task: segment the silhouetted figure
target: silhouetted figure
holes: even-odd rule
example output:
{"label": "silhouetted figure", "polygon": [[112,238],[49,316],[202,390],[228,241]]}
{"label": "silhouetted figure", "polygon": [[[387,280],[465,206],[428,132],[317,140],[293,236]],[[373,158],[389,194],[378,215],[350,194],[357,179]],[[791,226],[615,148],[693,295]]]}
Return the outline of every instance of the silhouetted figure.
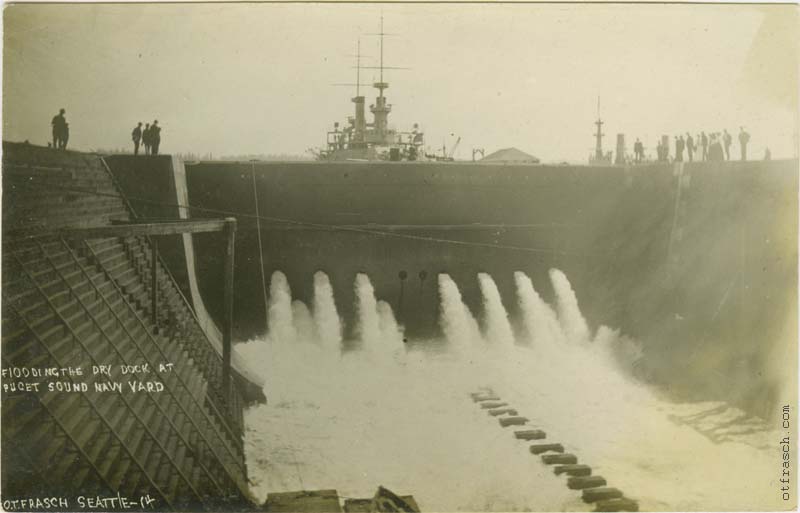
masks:
{"label": "silhouetted figure", "polygon": [[644,152],[643,145],[639,139],[637,138],[634,144],[634,146],[635,162],[639,163],[643,161],[644,156]]}
{"label": "silhouetted figure", "polygon": [[769,148],[768,147],[765,149],[764,160],[766,161],[770,161],[771,159],[771,152]]}
{"label": "silhouetted figure", "polygon": [[676,157],[675,162],[683,162],[683,152],[685,148],[685,142],[682,136],[680,136],[675,138]]}
{"label": "silhouetted figure", "polygon": [[62,149],[67,145],[63,141],[64,135],[67,131],[67,123],[65,117],[65,109],[61,108],[58,115],[54,116],[51,122],[52,128],[53,144],[53,148]]}
{"label": "silhouetted figure", "polygon": [[693,162],[693,157],[695,150],[695,144],[694,140],[691,135],[687,131],[686,136],[686,146],[688,157],[689,162]]}
{"label": "silhouetted figure", "polygon": [[730,160],[730,148],[732,144],[732,137],[725,128],[723,136],[723,142],[726,160]]}
{"label": "silhouetted figure", "polygon": [[150,125],[151,124],[147,123],[143,131],[142,136],[142,142],[145,148],[145,154],[150,156],[151,152],[151,134]]}
{"label": "silhouetted figure", "polygon": [[132,134],[132,139],[134,143],[134,155],[138,155],[139,148],[140,142],[142,138],[142,124],[140,121],[137,126],[133,129]]}
{"label": "silhouetted figure", "polygon": [[711,135],[709,150],[709,161],[716,162],[724,162],[724,153],[721,138],[719,133],[715,133]]}
{"label": "silhouetted figure", "polygon": [[741,160],[743,161],[747,160],[747,145],[750,139],[750,136],[748,132],[744,131],[743,127],[740,127],[739,139],[740,143],[741,153]]}
{"label": "silhouetted figure", "polygon": [[69,123],[64,123],[63,132],[61,138],[61,144],[60,149],[64,150],[66,149],[69,138]]}
{"label": "silhouetted figure", "polygon": [[161,129],[158,125],[158,121],[154,119],[154,121],[150,128],[150,132],[151,136],[150,138],[151,146],[151,150],[153,155],[158,155],[159,148],[161,139],[160,134]]}
{"label": "silhouetted figure", "polygon": [[702,149],[702,160],[706,162],[709,158],[708,149],[709,141],[707,136],[704,131],[701,132],[700,141]]}

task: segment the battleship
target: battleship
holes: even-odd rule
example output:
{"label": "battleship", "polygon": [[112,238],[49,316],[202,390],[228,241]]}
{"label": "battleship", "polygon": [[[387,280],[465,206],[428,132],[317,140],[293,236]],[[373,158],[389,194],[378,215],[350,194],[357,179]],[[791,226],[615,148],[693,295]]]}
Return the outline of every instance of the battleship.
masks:
{"label": "battleship", "polygon": [[334,123],[334,129],[327,133],[326,148],[313,152],[319,160],[327,161],[358,160],[374,161],[378,160],[401,161],[414,161],[428,158],[424,153],[424,136],[416,123],[411,131],[397,131],[389,126],[389,117],[392,107],[384,93],[390,84],[384,80],[384,71],[391,68],[384,66],[384,37],[383,16],[381,22],[379,35],[380,43],[379,80],[371,85],[379,91],[375,101],[369,108],[373,116],[373,122],[367,122],[365,108],[365,97],[360,94],[362,65],[361,60],[360,39],[357,46],[356,63],[356,93],[352,100],[355,110],[354,115],[348,117],[346,125],[340,130],[338,122]]}

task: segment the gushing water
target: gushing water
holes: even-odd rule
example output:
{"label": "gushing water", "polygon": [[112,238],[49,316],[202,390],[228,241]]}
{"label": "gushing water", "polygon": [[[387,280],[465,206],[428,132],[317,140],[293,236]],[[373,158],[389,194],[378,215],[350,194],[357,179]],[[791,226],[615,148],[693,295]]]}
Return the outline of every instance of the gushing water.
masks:
{"label": "gushing water", "polygon": [[292,342],[296,340],[296,333],[293,318],[291,289],[285,275],[280,271],[276,271],[271,275],[270,288],[270,295],[268,305],[268,321],[270,337],[274,340],[278,340],[286,342]]}
{"label": "gushing water", "polygon": [[549,273],[552,284],[556,294],[556,300],[559,322],[568,341],[575,344],[588,343],[591,339],[591,335],[588,326],[579,309],[577,298],[567,278],[562,271],[555,269],[551,269]]}
{"label": "gushing water", "polygon": [[[360,274],[355,282],[358,334],[367,344],[347,358],[326,358],[319,344],[283,343],[283,332],[299,334],[292,340],[305,339],[311,325],[319,337],[342,337],[329,282],[315,276],[314,316],[300,302],[291,303],[291,292],[283,274],[272,275],[269,337],[237,346],[238,351],[264,371],[270,403],[246,410],[246,452],[255,494],[263,501],[267,492],[336,487],[343,496],[369,497],[380,483],[399,493],[412,493],[425,510],[456,511],[585,510],[588,506],[511,436],[499,436],[497,420],[472,404],[466,394],[486,384],[555,442],[599,470],[610,484],[639,501],[642,510],[776,510],[781,503],[770,486],[753,485],[769,475],[780,456],[777,435],[755,419],[739,420],[742,413],[721,403],[670,404],[656,398],[649,389],[626,378],[627,365],[636,358],[636,345],[615,330],[600,326],[591,344],[571,344],[565,340],[592,340],[566,276],[554,270],[551,274],[559,315],[541,298],[524,273],[514,274],[523,323],[532,339],[531,347],[509,345],[508,351],[483,353],[480,358],[454,359],[420,349],[411,350],[401,364],[396,358],[372,358],[375,353],[389,353],[402,346],[402,336],[388,304],[377,300],[368,277]],[[485,340],[451,277],[439,275],[441,323],[451,351],[461,353],[475,346],[497,344],[497,340]],[[489,275],[480,277],[487,339],[506,332],[507,315]],[[707,475],[715,475],[713,490],[708,488]]]}
{"label": "gushing water", "polygon": [[564,347],[565,338],[555,313],[552,309],[539,295],[534,288],[530,279],[527,275],[521,272],[515,272],[514,276],[523,324],[530,338],[531,345],[538,351],[546,351],[555,347]]}
{"label": "gushing water", "polygon": [[391,306],[385,301],[379,300],[377,303],[377,310],[379,321],[379,326],[381,334],[381,343],[385,351],[393,355],[401,354],[404,349],[403,334],[397,323]]}
{"label": "gushing water", "polygon": [[368,349],[377,344],[381,337],[380,321],[377,310],[377,302],[374,293],[374,289],[367,275],[362,273],[356,275],[355,284],[355,293],[356,329],[356,333],[362,348]]}
{"label": "gushing water", "polygon": [[483,341],[477,322],[468,307],[464,304],[458,287],[448,274],[438,274],[439,293],[441,306],[440,325],[451,348],[458,353],[466,353],[484,346]]}
{"label": "gushing water", "polygon": [[330,283],[329,277],[323,271],[317,271],[314,276],[313,318],[321,345],[332,351],[339,351],[341,347],[342,337],[342,324],[335,303],[333,289]]}
{"label": "gushing water", "polygon": [[313,321],[311,313],[305,303],[299,300],[294,300],[291,305],[292,307],[292,314],[296,337],[298,341],[305,342],[317,342],[316,328]]}
{"label": "gushing water", "polygon": [[484,322],[485,326],[484,335],[484,339],[490,344],[495,346],[506,347],[513,346],[515,342],[513,332],[508,317],[507,311],[503,305],[501,297],[496,285],[491,276],[485,273],[479,273],[478,276],[479,283],[483,298],[484,316]]}

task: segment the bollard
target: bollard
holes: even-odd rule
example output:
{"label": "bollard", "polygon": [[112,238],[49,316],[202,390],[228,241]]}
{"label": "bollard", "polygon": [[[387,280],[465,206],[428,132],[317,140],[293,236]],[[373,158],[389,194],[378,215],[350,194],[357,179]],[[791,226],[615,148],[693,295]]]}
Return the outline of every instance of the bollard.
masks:
{"label": "bollard", "polygon": [[545,432],[541,430],[526,430],[522,431],[516,431],[514,436],[518,439],[527,441],[534,440],[540,440],[546,438]]}
{"label": "bollard", "polygon": [[592,469],[587,465],[582,465],[575,464],[571,465],[559,465],[554,468],[554,474],[559,475],[565,473],[569,476],[588,476],[592,474]]}
{"label": "bollard", "polygon": [[602,487],[598,488],[592,488],[583,490],[582,496],[582,500],[587,503],[607,500],[621,498],[623,497],[623,493],[619,489],[608,487]]}
{"label": "bollard", "polygon": [[596,476],[576,477],[569,477],[567,480],[567,486],[569,489],[578,490],[602,487],[607,485],[607,481],[603,477],[594,475]]}
{"label": "bollard", "polygon": [[548,465],[553,464],[577,464],[577,457],[572,454],[546,454],[541,456],[543,462]]}
{"label": "bollard", "polygon": [[535,444],[531,445],[529,449],[531,453],[536,455],[541,454],[547,452],[552,452],[563,453],[564,449],[563,445],[559,443],[551,443],[549,444]]}
{"label": "bollard", "polygon": [[623,511],[630,512],[639,512],[639,507],[637,502],[627,498],[624,497],[602,501],[597,502],[595,511],[601,512],[619,512]]}
{"label": "bollard", "polygon": [[527,423],[528,419],[523,417],[517,416],[509,417],[498,418],[499,422],[502,427],[506,427],[514,425],[523,425]]}
{"label": "bollard", "polygon": [[489,415],[496,416],[506,414],[510,415],[515,416],[518,414],[517,410],[510,408],[503,408],[499,409],[488,410]]}
{"label": "bollard", "polygon": [[484,402],[479,405],[483,409],[492,409],[501,407],[508,406],[508,403],[504,402]]}

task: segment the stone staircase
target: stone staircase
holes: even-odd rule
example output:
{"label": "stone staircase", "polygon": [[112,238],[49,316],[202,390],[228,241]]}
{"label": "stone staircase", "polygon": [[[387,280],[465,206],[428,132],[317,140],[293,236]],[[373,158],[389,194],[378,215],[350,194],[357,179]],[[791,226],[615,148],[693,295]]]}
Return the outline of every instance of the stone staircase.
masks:
{"label": "stone staircase", "polygon": [[[99,157],[5,143],[3,161],[3,279],[2,356],[4,368],[32,370],[82,368],[82,374],[21,378],[6,377],[3,384],[22,384],[2,391],[2,498],[120,494],[131,499],[150,494],[157,509],[248,509],[252,505],[243,453],[242,399],[235,386],[227,399],[221,393],[222,359],[210,344],[166,267],[156,261],[157,316],[151,309],[153,260],[148,238],[66,240],[56,229],[103,225],[131,217]],[[149,373],[121,375],[124,365],[148,366]],[[132,391],[127,384],[132,381],[151,382],[151,390]],[[92,373],[93,366],[111,366],[111,376]],[[24,385],[39,381],[38,391]],[[49,390],[53,385],[77,391]],[[172,362],[171,370],[160,365]]]}

